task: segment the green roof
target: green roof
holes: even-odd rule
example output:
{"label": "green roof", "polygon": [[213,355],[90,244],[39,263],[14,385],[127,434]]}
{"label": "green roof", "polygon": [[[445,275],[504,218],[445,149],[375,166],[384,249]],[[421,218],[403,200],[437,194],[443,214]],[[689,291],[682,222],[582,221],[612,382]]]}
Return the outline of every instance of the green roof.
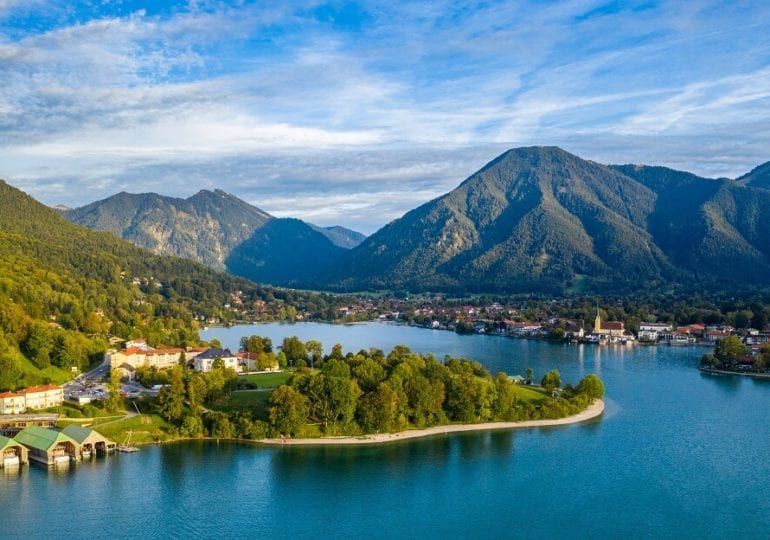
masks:
{"label": "green roof", "polygon": [[70,442],[78,445],[78,443],[66,435],[60,432],[38,426],[31,426],[26,428],[15,436],[14,439],[25,446],[43,451],[47,451],[60,442]]}
{"label": "green roof", "polygon": [[18,442],[13,439],[5,437],[1,435],[0,436],[0,451],[5,449],[10,446],[14,446],[19,444]]}
{"label": "green roof", "polygon": [[93,432],[93,430],[75,424],[71,424],[62,429],[62,433],[82,444]]}

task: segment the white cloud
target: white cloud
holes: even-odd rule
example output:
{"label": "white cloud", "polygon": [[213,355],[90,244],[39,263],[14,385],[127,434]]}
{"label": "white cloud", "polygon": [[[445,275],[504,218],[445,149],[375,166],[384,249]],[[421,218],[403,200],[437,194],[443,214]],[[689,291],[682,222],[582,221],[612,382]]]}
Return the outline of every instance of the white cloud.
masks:
{"label": "white cloud", "polygon": [[[34,25],[0,34],[0,174],[47,201],[80,205],[121,190],[173,190],[182,195],[213,186],[269,202],[271,211],[334,223],[354,223],[368,232],[419,203],[449,189],[508,146],[558,144],[585,157],[605,162],[653,162],[690,169],[697,173],[737,175],[770,158],[770,125],[765,112],[770,104],[770,45],[764,37],[770,14],[757,3],[739,7],[720,2],[649,5],[643,13],[633,12],[644,3],[622,3],[604,12],[600,0],[577,0],[550,4],[505,2],[473,7],[448,1],[364,6],[371,18],[350,31],[310,17],[316,3],[226,7],[212,2],[151,16],[141,11],[122,17],[90,18],[81,12],[48,30],[34,31]],[[0,15],[32,10],[29,5],[0,0]]]}

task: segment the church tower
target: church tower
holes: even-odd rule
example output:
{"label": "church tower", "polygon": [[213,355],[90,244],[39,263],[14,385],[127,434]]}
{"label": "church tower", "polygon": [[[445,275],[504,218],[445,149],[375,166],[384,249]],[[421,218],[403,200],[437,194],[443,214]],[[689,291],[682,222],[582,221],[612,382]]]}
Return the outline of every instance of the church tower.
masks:
{"label": "church tower", "polygon": [[593,332],[596,333],[600,333],[601,331],[601,322],[598,305],[597,304],[596,318],[595,316],[594,328]]}

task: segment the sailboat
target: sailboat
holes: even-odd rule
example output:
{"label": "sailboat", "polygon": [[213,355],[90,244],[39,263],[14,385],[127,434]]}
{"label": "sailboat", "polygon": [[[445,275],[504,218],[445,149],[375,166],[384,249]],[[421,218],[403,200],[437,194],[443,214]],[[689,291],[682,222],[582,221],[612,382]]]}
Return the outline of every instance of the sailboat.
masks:
{"label": "sailboat", "polygon": [[118,446],[118,451],[126,453],[130,453],[138,451],[138,448],[134,446],[130,446],[130,439],[133,431],[129,431],[125,439],[122,444]]}

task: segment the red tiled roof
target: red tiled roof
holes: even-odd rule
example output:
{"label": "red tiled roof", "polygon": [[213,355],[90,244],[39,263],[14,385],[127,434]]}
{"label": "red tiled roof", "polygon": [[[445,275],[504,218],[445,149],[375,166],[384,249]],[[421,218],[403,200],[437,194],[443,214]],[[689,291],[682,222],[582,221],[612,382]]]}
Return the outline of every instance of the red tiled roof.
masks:
{"label": "red tiled roof", "polygon": [[54,390],[58,390],[62,389],[58,386],[52,385],[46,385],[42,386],[38,386],[28,387],[19,392],[25,394],[33,393],[50,391]]}
{"label": "red tiled roof", "polygon": [[8,391],[10,392],[6,392],[0,393],[0,398],[22,397],[23,395],[22,393],[18,393],[12,392]]}
{"label": "red tiled roof", "polygon": [[608,321],[603,323],[602,323],[601,327],[602,329],[613,330],[623,330],[624,328],[624,323],[620,321]]}

